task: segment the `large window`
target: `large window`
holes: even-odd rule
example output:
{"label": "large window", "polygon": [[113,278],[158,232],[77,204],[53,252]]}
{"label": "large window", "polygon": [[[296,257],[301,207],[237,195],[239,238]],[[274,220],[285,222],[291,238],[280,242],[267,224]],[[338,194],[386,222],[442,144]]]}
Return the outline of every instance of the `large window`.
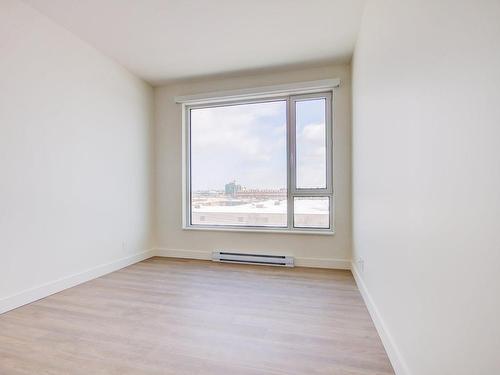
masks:
{"label": "large window", "polygon": [[186,157],[186,187],[185,228],[203,228],[329,232],[333,231],[332,144],[332,96],[330,92],[298,95],[217,103],[185,105]]}

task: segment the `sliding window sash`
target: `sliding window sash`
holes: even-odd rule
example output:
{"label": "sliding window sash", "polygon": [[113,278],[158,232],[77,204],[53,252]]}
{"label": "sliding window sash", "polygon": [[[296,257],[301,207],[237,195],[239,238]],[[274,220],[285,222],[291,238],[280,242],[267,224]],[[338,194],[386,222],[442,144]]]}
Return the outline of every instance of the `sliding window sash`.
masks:
{"label": "sliding window sash", "polygon": [[[333,194],[333,167],[332,163],[333,157],[332,153],[333,149],[332,102],[332,96],[331,92],[324,92],[326,93],[299,95],[291,96],[289,102],[288,140],[289,144],[289,175],[290,173],[289,189],[292,195],[297,196],[323,196]],[[325,179],[326,183],[326,188],[297,188],[297,157],[296,126],[296,105],[298,102],[312,99],[325,99],[325,138],[326,142],[325,147],[326,151],[325,155],[326,161],[326,175]]]}
{"label": "sliding window sash", "polygon": [[[288,199],[287,203],[288,217],[288,228],[291,230],[299,229],[305,231],[316,231],[321,230],[328,231],[332,231],[334,227],[333,164],[333,125],[332,104],[333,96],[331,91],[327,92],[297,95],[290,96],[288,102],[288,121],[287,126],[288,148]],[[325,99],[325,136],[326,142],[325,146],[326,184],[326,188],[297,188],[297,159],[296,104],[302,100]],[[298,197],[324,197],[329,199],[329,228],[303,228],[294,226],[294,199]]]}

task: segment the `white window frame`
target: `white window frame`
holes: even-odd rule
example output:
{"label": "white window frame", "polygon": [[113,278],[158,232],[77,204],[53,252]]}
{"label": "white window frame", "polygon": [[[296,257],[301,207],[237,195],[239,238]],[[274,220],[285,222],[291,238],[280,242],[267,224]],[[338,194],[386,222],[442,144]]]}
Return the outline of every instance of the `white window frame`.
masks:
{"label": "white window frame", "polygon": [[[239,90],[190,96],[176,97],[176,102],[182,104],[183,148],[183,173],[182,180],[183,184],[182,223],[183,230],[191,230],[227,231],[250,232],[270,232],[316,234],[335,234],[334,211],[335,202],[334,186],[333,159],[334,131],[334,89],[340,85],[340,80],[323,80],[289,85],[283,85],[244,90]],[[287,227],[244,226],[236,225],[213,225],[191,224],[191,140],[190,111],[194,109],[243,104],[269,102],[270,101],[286,100],[287,109]],[[296,101],[315,99],[326,99],[326,188],[318,189],[302,189],[296,187],[296,120]],[[329,228],[314,228],[294,227],[294,197],[329,197]]]}

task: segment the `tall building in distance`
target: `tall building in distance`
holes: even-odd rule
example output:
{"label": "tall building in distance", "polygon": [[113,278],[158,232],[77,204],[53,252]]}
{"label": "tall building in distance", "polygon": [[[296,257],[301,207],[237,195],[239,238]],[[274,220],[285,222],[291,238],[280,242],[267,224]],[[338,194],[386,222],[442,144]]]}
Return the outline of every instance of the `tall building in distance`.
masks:
{"label": "tall building in distance", "polygon": [[238,184],[237,185],[235,180],[232,181],[232,182],[225,184],[225,194],[230,196],[234,198],[238,192],[242,189],[241,185]]}

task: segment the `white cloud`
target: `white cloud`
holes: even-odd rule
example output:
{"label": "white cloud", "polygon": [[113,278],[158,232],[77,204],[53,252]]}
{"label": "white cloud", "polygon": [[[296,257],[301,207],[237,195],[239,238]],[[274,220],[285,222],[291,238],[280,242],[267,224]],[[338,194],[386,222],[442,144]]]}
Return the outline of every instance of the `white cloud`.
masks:
{"label": "white cloud", "polygon": [[[249,161],[263,160],[268,161],[275,150],[280,148],[284,142],[284,124],[278,127],[274,126],[266,130],[260,119],[270,116],[280,116],[284,109],[284,105],[281,101],[262,104],[244,105],[193,110],[191,114],[192,130],[192,147],[200,152],[219,150],[223,149],[235,157],[240,157]],[[269,137],[264,136],[267,130],[269,133]]]}
{"label": "white cloud", "polygon": [[297,182],[299,187],[309,187],[311,188],[324,186],[326,181],[326,140],[325,127],[324,123],[311,123],[303,126],[299,126],[297,137]]}
{"label": "white cloud", "polygon": [[325,127],[324,123],[316,123],[312,124],[307,124],[307,125],[303,127],[301,137],[302,139],[315,144],[319,144],[324,143],[325,137]]}

